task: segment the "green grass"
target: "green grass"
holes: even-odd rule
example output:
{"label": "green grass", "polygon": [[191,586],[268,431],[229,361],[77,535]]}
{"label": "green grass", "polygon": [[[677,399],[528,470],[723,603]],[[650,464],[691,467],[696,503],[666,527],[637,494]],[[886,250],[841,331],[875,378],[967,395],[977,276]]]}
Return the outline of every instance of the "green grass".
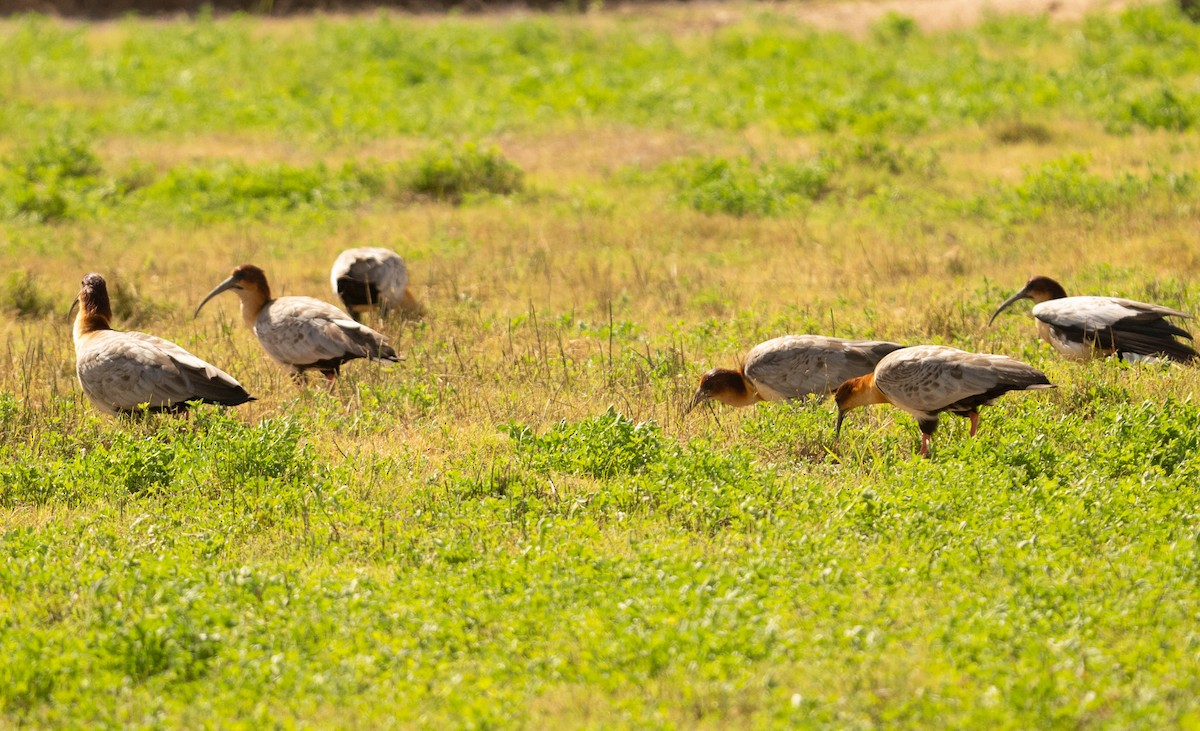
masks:
{"label": "green grass", "polygon": [[[993,309],[1035,272],[1057,277],[1071,293],[1127,295],[1198,313],[1200,31],[1168,6],[1145,6],[1070,23],[992,15],[975,28],[932,33],[892,13],[858,36],[811,30],[787,5],[668,6],[577,15],[241,17],[75,24],[31,16],[0,22],[0,464],[0,726],[80,728],[1187,728],[1200,724],[1195,609],[1200,598],[1200,377],[1193,368],[1064,362],[1036,340],[1026,306],[985,325]],[[947,416],[925,461],[913,419],[886,406],[853,412],[837,441],[829,402],[705,408],[681,417],[702,371],[735,364],[756,342],[791,331],[882,338],[1011,354],[1046,370],[1057,390],[1008,396],[985,412],[978,437]],[[373,320],[406,356],[396,365],[349,364],[335,389],[299,388],[264,356],[227,296],[190,318],[201,297],[243,261],[262,265],[275,292],[332,298],[327,267],[343,247],[388,245],[405,255],[425,321]],[[76,384],[67,309],[85,272],[107,276],[118,326],[166,336],[238,377],[258,400],[232,410],[118,420],[97,416]]]}

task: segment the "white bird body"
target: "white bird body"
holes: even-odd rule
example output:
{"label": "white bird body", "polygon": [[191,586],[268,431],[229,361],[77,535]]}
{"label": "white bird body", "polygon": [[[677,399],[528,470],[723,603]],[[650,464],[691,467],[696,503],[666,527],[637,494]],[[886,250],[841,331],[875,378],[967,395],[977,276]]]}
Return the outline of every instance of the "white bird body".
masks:
{"label": "white bird body", "polygon": [[361,247],[346,250],[340,253],[331,268],[330,281],[333,292],[340,297],[350,314],[356,319],[360,313],[377,306],[383,314],[394,308],[406,314],[419,316],[423,310],[409,290],[409,275],[406,264],[396,252],[380,247]]}
{"label": "white bird body", "polygon": [[243,265],[236,268],[231,276],[209,293],[197,308],[196,313],[214,296],[232,288],[239,296],[243,320],[253,331],[269,357],[287,368],[298,378],[305,370],[317,370],[330,379],[335,378],[344,362],[361,358],[376,360],[399,361],[399,357],[382,334],[354,320],[351,316],[334,306],[315,298],[300,296],[272,297],[263,271],[254,265]]}
{"label": "white bird body", "polygon": [[235,378],[171,342],[146,333],[111,330],[108,325],[111,315],[103,277],[89,273],[80,295],[81,307],[73,329],[77,376],[86,397],[99,410],[110,415],[133,412],[142,408],[152,411],[182,411],[193,401],[237,406],[253,399]]}
{"label": "white bird body", "polygon": [[978,426],[978,409],[1010,391],[1053,388],[1041,370],[1006,356],[972,353],[944,346],[928,345],[911,347],[891,353],[881,360],[872,374],[849,380],[838,389],[836,396],[839,407],[838,428],[848,410],[873,403],[889,403],[915,417],[922,432],[922,455],[928,455],[928,445],[941,413],[948,412],[971,420],[970,434],[974,435]]}
{"label": "white bird body", "polygon": [[1095,296],[1067,296],[1061,285],[1048,277],[1037,276],[1030,279],[1024,288],[1007,299],[994,313],[989,324],[1005,309],[1020,299],[1031,299],[1036,303],[1031,312],[1036,319],[1038,335],[1062,355],[1071,359],[1084,360],[1116,354],[1129,361],[1157,360],[1163,358],[1182,363],[1194,362],[1198,357],[1196,351],[1180,338],[1192,339],[1187,331],[1167,321],[1168,317],[1191,318],[1188,314],[1171,308],[1117,297]]}
{"label": "white bird body", "polygon": [[715,399],[732,406],[747,406],[760,401],[781,401],[798,399],[811,395],[825,395],[835,390],[844,380],[871,372],[880,359],[903,346],[895,343],[876,341],[861,341],[816,335],[787,335],[760,343],[749,351],[739,370],[715,368],[703,375],[688,410],[709,399]]}

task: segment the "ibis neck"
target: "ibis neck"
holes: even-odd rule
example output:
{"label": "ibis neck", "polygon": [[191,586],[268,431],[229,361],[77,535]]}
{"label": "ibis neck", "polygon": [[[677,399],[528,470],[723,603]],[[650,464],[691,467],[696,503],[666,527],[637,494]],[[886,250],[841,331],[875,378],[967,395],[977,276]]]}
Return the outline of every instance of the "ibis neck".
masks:
{"label": "ibis neck", "polygon": [[261,311],[272,301],[267,294],[256,290],[238,290],[241,307],[241,313],[243,320],[249,328],[253,328]]}
{"label": "ibis neck", "polygon": [[864,406],[876,404],[891,404],[890,400],[875,384],[875,380],[873,372],[860,377],[858,386],[852,399],[851,406]]}
{"label": "ibis neck", "polygon": [[733,388],[720,392],[713,397],[730,406],[739,407],[749,406],[763,400],[755,388],[744,375],[739,373],[741,384],[741,388]]}
{"label": "ibis neck", "polygon": [[111,330],[110,319],[99,313],[81,311],[76,317],[73,328],[73,335],[76,340],[89,333],[106,330]]}

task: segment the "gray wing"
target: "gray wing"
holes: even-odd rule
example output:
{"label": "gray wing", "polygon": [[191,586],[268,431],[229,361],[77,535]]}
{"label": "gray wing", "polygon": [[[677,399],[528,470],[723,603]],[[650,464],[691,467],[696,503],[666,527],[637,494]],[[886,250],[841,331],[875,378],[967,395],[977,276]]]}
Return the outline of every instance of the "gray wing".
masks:
{"label": "gray wing", "polygon": [[255,332],[264,348],[273,359],[288,365],[305,365],[321,361],[363,357],[377,359],[395,359],[395,353],[382,334],[353,320],[350,316],[332,305],[313,297],[280,297],[273,301],[259,314],[255,326]]}
{"label": "gray wing", "polygon": [[1070,297],[1037,304],[1032,311],[1036,318],[1050,328],[1049,339],[1060,351],[1076,355],[1081,347],[1087,349],[1093,345],[1103,351],[1153,356],[1161,355],[1180,362],[1190,362],[1198,358],[1195,350],[1175,338],[1191,339],[1191,334],[1165,319],[1169,316],[1187,318],[1187,314],[1168,308],[1124,299],[1101,297]]}
{"label": "gray wing", "polygon": [[1126,321],[1155,321],[1168,316],[1190,318],[1187,313],[1162,306],[1118,298],[1091,296],[1078,296],[1046,301],[1035,306],[1032,311],[1035,317],[1052,326],[1068,330],[1078,329],[1092,332],[1107,329]]}
{"label": "gray wing", "polygon": [[875,385],[887,396],[908,409],[932,413],[963,401],[975,401],[982,403],[1010,390],[1024,389],[1039,385],[1049,385],[1045,375],[1038,369],[1006,356],[972,353],[941,346],[919,346],[898,351],[883,359],[875,372]]}
{"label": "gray wing", "polygon": [[86,396],[106,410],[130,410],[144,404],[154,408],[196,400],[234,404],[249,401],[249,396],[241,385],[227,373],[198,358],[172,342],[140,332],[103,331],[91,335],[77,351],[77,374]]}
{"label": "gray wing", "polygon": [[848,379],[871,373],[884,356],[903,347],[899,344],[879,341],[857,341],[817,335],[793,335],[773,339],[760,344],[750,351],[743,367],[744,373],[766,400],[795,399],[811,394],[828,394]]}

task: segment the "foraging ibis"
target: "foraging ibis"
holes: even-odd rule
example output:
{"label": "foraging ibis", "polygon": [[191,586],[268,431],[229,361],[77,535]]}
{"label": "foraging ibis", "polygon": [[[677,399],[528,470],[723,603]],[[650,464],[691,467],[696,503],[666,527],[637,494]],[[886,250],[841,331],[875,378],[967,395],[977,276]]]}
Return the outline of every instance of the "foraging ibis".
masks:
{"label": "foraging ibis", "polygon": [[378,306],[381,315],[386,315],[390,309],[396,309],[406,316],[419,317],[424,313],[424,309],[417,301],[408,288],[409,278],[405,263],[399,255],[389,249],[378,247],[363,247],[345,250],[336,258],[330,273],[332,289],[341,299],[347,310],[357,321],[361,313]]}
{"label": "foraging ibis", "polygon": [[1002,303],[989,320],[989,326],[1001,312],[1020,299],[1030,299],[1035,302],[1032,312],[1037,321],[1038,335],[1057,351],[1068,358],[1085,360],[1097,355],[1117,355],[1125,359],[1138,360],[1142,357],[1163,357],[1182,363],[1194,362],[1198,357],[1197,351],[1176,337],[1192,339],[1187,331],[1168,322],[1167,317],[1191,318],[1186,313],[1165,307],[1121,298],[1100,296],[1067,296],[1061,284],[1048,277],[1035,275],[1025,286]]}
{"label": "foraging ibis", "polygon": [[896,343],[876,341],[860,341],[815,335],[788,335],[766,341],[752,348],[738,370],[718,368],[709,371],[701,377],[699,387],[685,413],[707,400],[716,400],[735,407],[749,406],[760,401],[781,401],[799,398],[811,394],[828,395],[847,379],[870,373],[884,356],[903,347]]}
{"label": "foraging ibis", "polygon": [[73,327],[77,377],[88,400],[97,408],[107,414],[131,413],[142,409],[175,413],[185,411],[191,401],[231,406],[255,400],[233,377],[169,341],[141,332],[112,330],[112,313],[105,280],[100,274],[91,273],[82,278],[82,287],[71,309],[80,308]]}
{"label": "foraging ibis", "polygon": [[922,433],[921,455],[928,457],[930,441],[943,411],[970,419],[970,435],[975,436],[979,421],[978,409],[1010,391],[1047,389],[1054,387],[1039,369],[1006,356],[972,353],[948,347],[927,345],[905,348],[885,356],[871,373],[848,380],[837,389],[835,396],[838,407],[837,434],[847,413],[856,407],[887,402],[914,416]]}
{"label": "foraging ibis", "polygon": [[253,330],[263,348],[272,359],[289,369],[298,380],[306,370],[317,370],[331,381],[339,374],[341,365],[348,361],[361,358],[397,362],[401,359],[382,334],[358,322],[333,305],[310,297],[292,296],[273,298],[263,269],[246,263],[234,269],[231,275],[208,294],[196,309],[194,317],[208,301],[225,291],[232,290],[239,296],[243,321]]}

